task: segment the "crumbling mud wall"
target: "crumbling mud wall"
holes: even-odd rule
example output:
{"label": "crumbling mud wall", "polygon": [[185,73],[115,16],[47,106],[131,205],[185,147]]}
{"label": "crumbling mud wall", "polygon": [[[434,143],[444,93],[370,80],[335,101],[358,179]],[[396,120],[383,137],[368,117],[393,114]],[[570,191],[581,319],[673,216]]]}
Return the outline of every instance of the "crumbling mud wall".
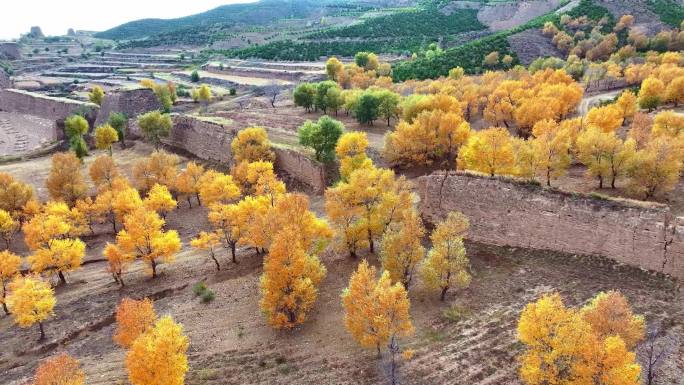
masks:
{"label": "crumbling mud wall", "polygon": [[[163,139],[164,144],[192,155],[204,160],[230,167],[233,163],[233,159],[230,144],[239,130],[233,127],[230,121],[222,118],[202,117],[178,114],[172,115],[173,127],[168,138]],[[289,177],[307,186],[317,193],[322,193],[326,187],[325,170],[322,165],[296,150],[282,147],[274,146],[276,157],[275,168]],[[138,130],[133,126],[133,132]]]}
{"label": "crumbling mud wall", "polygon": [[153,91],[149,89],[133,89],[113,92],[105,95],[96,120],[96,125],[101,125],[107,121],[111,112],[120,112],[125,114],[129,118],[134,118],[141,114],[154,110],[161,109],[161,105]]}
{"label": "crumbling mud wall", "polygon": [[325,191],[326,185],[326,174],[325,167],[321,164],[310,158],[306,155],[296,150],[283,147],[273,147],[276,157],[275,166],[276,170],[282,171],[288,174],[288,176],[310,187],[314,193],[321,194]]}
{"label": "crumbling mud wall", "polygon": [[173,127],[168,137],[164,139],[164,143],[170,146],[187,152],[201,159],[230,166],[232,163],[232,154],[230,144],[237,131],[228,124],[215,120],[204,119],[200,117],[185,115],[172,115]]}
{"label": "crumbling mud wall", "polygon": [[424,219],[431,223],[436,223],[453,210],[461,211],[470,218],[471,226],[468,237],[476,241],[498,245],[558,251],[566,253],[607,257],[622,263],[670,275],[679,279],[684,279],[684,218],[675,218],[668,206],[655,203],[608,199],[568,193],[541,187],[513,179],[486,176],[457,172],[438,172],[418,179],[417,190],[420,197],[419,208]]}
{"label": "crumbling mud wall", "polygon": [[63,138],[63,127],[64,119],[70,115],[76,113],[82,113],[92,126],[95,121],[99,109],[97,105],[89,102],[83,102],[65,98],[59,98],[51,97],[36,93],[13,89],[0,90],[0,111],[25,114],[55,121],[56,138]]}

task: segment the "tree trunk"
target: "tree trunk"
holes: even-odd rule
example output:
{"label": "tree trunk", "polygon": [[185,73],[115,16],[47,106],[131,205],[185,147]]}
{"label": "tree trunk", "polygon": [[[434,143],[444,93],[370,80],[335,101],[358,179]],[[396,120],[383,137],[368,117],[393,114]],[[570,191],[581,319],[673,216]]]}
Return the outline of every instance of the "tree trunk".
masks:
{"label": "tree trunk", "polygon": [[58,276],[60,280],[61,283],[63,284],[67,284],[67,282],[64,275],[62,271],[58,271]]}
{"label": "tree trunk", "polygon": [[197,199],[198,205],[198,206],[202,206],[199,193],[195,193]]}
{"label": "tree trunk", "polygon": [[603,179],[602,175],[599,175],[598,180],[599,178],[599,188],[601,188],[602,190],[603,186]]}
{"label": "tree trunk", "polygon": [[211,257],[215,263],[218,272],[219,270],[220,272],[220,265],[218,261],[215,256],[214,252],[212,251],[210,255],[211,255]]}
{"label": "tree trunk", "polygon": [[612,175],[611,184],[611,188],[613,189],[617,188],[615,186],[616,179],[616,175],[614,174]]}
{"label": "tree trunk", "polygon": [[189,208],[192,208],[191,198],[189,194],[187,197],[187,201],[189,205]]}
{"label": "tree trunk", "polygon": [[446,294],[449,288],[450,287],[446,286],[444,287],[443,287],[441,292],[440,299],[443,302],[445,299]]}
{"label": "tree trunk", "polygon": [[44,328],[42,322],[38,321],[41,336],[40,337],[39,341],[41,341],[45,339],[45,335]]}
{"label": "tree trunk", "polygon": [[546,176],[547,182],[547,186],[551,186],[550,180],[550,176],[551,170],[550,168],[547,168]]}
{"label": "tree trunk", "polygon": [[233,243],[231,243],[231,251],[232,261],[233,263],[237,263],[236,258],[236,245],[233,241]]}
{"label": "tree trunk", "polygon": [[152,278],[156,278],[157,276],[156,272],[156,268],[157,264],[155,260],[151,260],[152,274]]}

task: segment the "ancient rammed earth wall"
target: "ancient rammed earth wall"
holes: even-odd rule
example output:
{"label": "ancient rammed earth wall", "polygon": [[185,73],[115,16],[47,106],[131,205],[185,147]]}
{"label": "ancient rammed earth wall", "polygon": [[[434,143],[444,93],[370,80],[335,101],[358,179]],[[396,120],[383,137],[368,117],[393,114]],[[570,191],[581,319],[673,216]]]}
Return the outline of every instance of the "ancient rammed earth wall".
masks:
{"label": "ancient rammed earth wall", "polygon": [[130,118],[134,118],[139,115],[150,111],[160,109],[161,105],[152,90],[148,89],[135,89],[129,90],[119,91],[107,94],[104,98],[96,121],[96,125],[100,125],[106,122],[111,112],[120,112],[125,114]]}
{"label": "ancient rammed earth wall", "polygon": [[470,217],[471,227],[468,237],[473,240],[491,244],[549,250],[582,255],[596,255],[610,258],[619,262],[667,274],[684,280],[684,218],[674,216],[668,206],[642,202],[603,199],[577,195],[546,189],[515,180],[452,172],[448,173],[440,172],[419,178],[417,188],[420,198],[419,207],[423,216],[428,222],[435,223],[442,219],[449,211],[458,210]]}
{"label": "ancient rammed earth wall", "polygon": [[82,112],[90,123],[94,123],[97,116],[98,106],[92,103],[78,101],[65,98],[61,98],[49,97],[41,94],[25,91],[13,89],[0,90],[0,111],[12,112],[36,116],[55,121],[56,138],[63,138],[63,123],[65,118],[76,112]]}
{"label": "ancient rammed earth wall", "polygon": [[[173,127],[168,138],[164,139],[165,144],[189,153],[199,158],[229,166],[233,164],[233,159],[230,145],[238,130],[231,126],[230,122],[214,118],[205,118],[193,116],[173,114]],[[295,150],[282,147],[274,146],[276,157],[275,167],[278,171],[286,173],[292,178],[310,187],[315,193],[322,193],[325,189],[326,184],[324,166]]]}
{"label": "ancient rammed earth wall", "polygon": [[173,127],[168,137],[163,142],[168,145],[185,151],[201,159],[228,165],[232,164],[232,155],[230,143],[238,131],[226,124],[223,124],[218,121],[213,121],[191,116],[183,115],[173,115]]}

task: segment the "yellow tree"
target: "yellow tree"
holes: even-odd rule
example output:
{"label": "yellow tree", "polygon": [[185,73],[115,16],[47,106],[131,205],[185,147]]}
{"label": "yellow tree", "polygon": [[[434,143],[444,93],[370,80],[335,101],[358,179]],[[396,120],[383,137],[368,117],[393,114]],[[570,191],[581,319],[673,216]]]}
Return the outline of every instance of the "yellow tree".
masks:
{"label": "yellow tree", "polygon": [[635,194],[639,194],[648,199],[673,189],[678,182],[682,171],[682,145],[676,140],[663,136],[652,139],[643,149],[636,152],[633,163],[628,172],[630,179],[630,188]]}
{"label": "yellow tree", "polygon": [[268,254],[264,260],[264,271],[260,280],[260,284],[262,295],[260,306],[266,317],[269,324],[275,328],[292,328],[304,322],[308,314],[312,309],[318,294],[318,286],[326,274],[326,270],[316,255],[307,253],[306,249],[298,239],[300,235],[298,225],[285,227],[279,230],[272,243]]}
{"label": "yellow tree", "polygon": [[[636,355],[628,349],[623,339],[618,335],[602,335],[607,329],[600,329],[608,324],[601,322],[598,330],[586,320],[581,311],[565,307],[558,294],[545,295],[536,302],[528,304],[522,312],[518,325],[518,338],[527,347],[520,359],[520,376],[526,384],[534,385],[570,383],[585,384],[620,385],[638,385],[640,381],[640,366],[636,362]],[[624,315],[612,314],[619,319],[625,320]],[[595,308],[590,304],[591,309],[596,312]]]}
{"label": "yellow tree", "polygon": [[16,276],[19,274],[22,262],[21,257],[7,250],[0,252],[0,282],[2,285],[2,297],[0,297],[0,301],[6,314],[10,314],[9,310],[6,303],[7,287],[8,283]]}
{"label": "yellow tree", "polygon": [[53,315],[53,311],[56,301],[53,290],[48,283],[44,281],[37,275],[22,276],[16,275],[9,285],[9,293],[6,298],[7,305],[12,313],[16,324],[22,328],[28,328],[38,322],[41,336],[41,340],[45,338],[45,334],[43,326],[43,321]]}
{"label": "yellow tree", "polygon": [[403,285],[398,282],[393,284],[388,272],[383,272],[380,278],[376,280],[376,269],[372,267],[364,260],[359,265],[357,269],[351,276],[348,287],[343,291],[342,302],[345,312],[344,318],[345,326],[352,336],[361,346],[369,348],[376,348],[379,357],[383,346],[390,347],[396,343],[396,339],[413,334],[414,330],[409,313],[410,304],[407,292]]}
{"label": "yellow tree", "polygon": [[620,336],[628,350],[634,349],[638,343],[644,339],[645,333],[645,321],[643,316],[635,315],[632,310],[627,299],[620,292],[614,291],[601,292],[594,297],[588,304],[581,309],[581,314],[585,321],[589,323],[593,331],[599,338],[604,339],[612,335]]}
{"label": "yellow tree", "polygon": [[343,181],[346,181],[351,173],[360,168],[368,168],[372,166],[372,160],[367,156],[366,151],[368,147],[368,141],[366,132],[359,131],[345,132],[339,139],[336,145],[335,152],[340,164],[340,175]]}
{"label": "yellow tree", "polygon": [[32,385],[83,385],[85,382],[85,375],[83,370],[81,369],[79,361],[66,353],[63,352],[42,362],[37,368]]}
{"label": "yellow tree", "polygon": [[278,179],[275,173],[271,162],[263,161],[255,161],[247,164],[246,181],[250,188],[249,192],[256,195],[263,195],[269,197],[272,206],[274,205],[276,198],[286,192],[286,187],[284,183]]}
{"label": "yellow tree", "polygon": [[175,255],[181,248],[181,243],[178,234],[175,230],[163,231],[164,221],[156,212],[140,207],[124,218],[124,229],[117,234],[117,244],[124,253],[130,253],[148,263],[152,272],[152,277],[156,279],[157,273],[157,265],[162,262],[167,263],[171,263],[175,259]]}
{"label": "yellow tree", "polygon": [[648,77],[642,82],[638,97],[638,103],[641,108],[651,111],[660,105],[665,96],[665,86],[663,82],[657,78],[653,77]]}
{"label": "yellow tree", "polygon": [[673,79],[667,86],[665,92],[665,100],[674,104],[676,108],[680,103],[684,103],[684,74]]}
{"label": "yellow tree", "polygon": [[552,120],[542,120],[535,124],[532,131],[534,138],[531,142],[532,148],[536,155],[539,162],[538,166],[544,172],[547,185],[551,186],[551,179],[561,176],[566,172],[570,164],[570,158],[569,153],[571,142],[571,137],[569,131],[560,127],[559,124]]}
{"label": "yellow tree", "polygon": [[425,233],[422,221],[415,210],[407,210],[402,219],[390,225],[383,235],[381,242],[381,249],[380,258],[383,269],[389,273],[393,282],[401,282],[405,288],[409,288],[417,265],[422,261],[425,255],[425,249],[422,245],[422,239]]}
{"label": "yellow tree", "polygon": [[369,246],[367,231],[368,224],[364,219],[364,213],[361,207],[355,205],[347,198],[346,189],[340,188],[328,188],[325,193],[325,210],[335,232],[334,245],[336,249],[349,253],[351,258],[356,258],[357,252]]}
{"label": "yellow tree", "polygon": [[216,266],[216,269],[220,271],[220,265],[216,257],[215,249],[221,245],[221,241],[216,233],[208,233],[204,231],[201,231],[196,238],[192,239],[190,243],[193,248],[200,250],[207,250],[211,259],[212,259]]}
{"label": "yellow tree", "polygon": [[12,239],[20,227],[18,222],[6,211],[0,208],[0,235],[5,242],[6,249],[10,249]]}
{"label": "yellow tree", "polygon": [[251,209],[251,204],[247,203],[243,200],[236,204],[222,204],[212,205],[208,214],[209,221],[214,229],[214,234],[201,233],[197,240],[197,245],[193,244],[195,248],[207,249],[211,246],[210,252],[219,271],[220,267],[214,256],[213,247],[217,244],[222,243],[225,248],[231,250],[232,263],[237,263],[236,256],[236,248],[237,244],[247,231],[247,224],[243,221],[250,214],[246,211]]}
{"label": "yellow tree", "polygon": [[47,188],[51,199],[63,201],[69,205],[73,205],[76,200],[84,196],[87,190],[87,186],[81,172],[82,163],[73,153],[69,152],[54,154],[52,160],[52,165],[46,183]]}
{"label": "yellow tree", "polygon": [[66,204],[59,202],[48,202],[31,220],[24,224],[23,228],[26,244],[34,253],[27,258],[33,272],[39,273],[46,271],[50,274],[57,274],[62,283],[66,283],[64,273],[72,271],[80,267],[85,255],[85,244],[78,237],[86,231],[86,224],[82,213],[75,209],[70,209]]}
{"label": "yellow tree", "polygon": [[166,218],[166,215],[171,211],[175,209],[177,205],[177,201],[173,199],[173,198],[167,187],[156,183],[148,192],[147,196],[143,201],[143,206],[149,210],[157,212],[162,218]]}
{"label": "yellow tree", "polygon": [[185,197],[188,203],[189,207],[192,207],[191,197],[195,195],[198,205],[202,205],[199,194],[199,183],[203,174],[204,174],[205,170],[203,166],[191,160],[187,165],[185,169],[178,174],[176,181],[175,188],[182,197]]}
{"label": "yellow tree", "polygon": [[132,168],[133,180],[136,187],[142,191],[148,191],[156,184],[160,184],[172,188],[175,184],[178,171],[177,167],[179,162],[178,156],[162,151],[155,151],[147,158],[134,163]]}
{"label": "yellow tree", "polygon": [[391,223],[402,217],[404,211],[412,206],[413,196],[408,185],[403,178],[396,179],[393,171],[386,169],[372,167],[357,170],[351,173],[348,183],[341,183],[334,188],[338,190],[339,198],[344,200],[351,207],[358,208],[364,221],[370,252],[374,253],[374,240],[379,237]]}
{"label": "yellow tree", "polygon": [[588,124],[599,128],[605,133],[613,132],[622,125],[624,119],[623,114],[623,110],[614,104],[590,109],[587,115],[587,120]]}
{"label": "yellow tree", "polygon": [[605,132],[598,127],[594,126],[590,126],[580,133],[577,138],[576,145],[577,158],[587,167],[587,173],[592,176],[597,177],[599,181],[599,188],[603,188],[604,179],[610,175],[610,162],[608,158],[608,153],[614,148],[619,145],[620,139],[616,136],[614,132]]}
{"label": "yellow tree", "polygon": [[272,206],[268,197],[264,196],[247,196],[238,203],[237,220],[236,225],[240,232],[239,244],[255,248],[258,254],[259,249],[266,249],[269,245],[272,238],[272,233],[271,229],[274,228],[271,218]]}
{"label": "yellow tree", "polygon": [[66,283],[66,279],[64,274],[76,270],[82,265],[85,254],[85,243],[77,238],[75,239],[53,239],[49,241],[47,247],[35,249],[33,254],[28,257],[28,261],[31,267],[31,271],[37,273],[47,272],[50,274],[57,274],[62,283]]}
{"label": "yellow tree", "polygon": [[132,385],[183,385],[185,376],[188,370],[188,363],[186,354],[189,344],[188,338],[183,333],[182,325],[177,323],[169,316],[165,316],[156,321],[152,328],[139,336],[132,344],[125,361],[129,379]]}
{"label": "yellow tree", "polygon": [[33,188],[28,184],[15,180],[13,176],[9,174],[0,172],[0,208],[8,212],[15,218],[20,217],[24,207],[27,203],[33,199]]}
{"label": "yellow tree", "polygon": [[654,136],[660,136],[665,135],[672,138],[683,137],[682,133],[684,133],[684,114],[680,114],[670,110],[666,111],[662,111],[655,116],[651,130],[651,134]]}
{"label": "yellow tree", "polygon": [[107,124],[95,128],[97,129],[94,130],[95,144],[97,149],[102,150],[108,150],[110,157],[112,154],[112,144],[117,142],[119,139],[117,131],[114,128]]}
{"label": "yellow tree", "polygon": [[126,297],[121,300],[116,309],[115,320],[116,318],[116,330],[113,338],[114,342],[124,348],[130,348],[138,337],[150,330],[157,319],[152,300],[147,298],[140,300],[136,300]]}
{"label": "yellow tree", "polygon": [[135,257],[133,254],[123,252],[117,245],[108,242],[103,250],[103,254],[108,262],[108,270],[112,275],[116,283],[120,284],[122,288],[125,285],[122,277],[128,265],[133,261]]}
{"label": "yellow tree", "polygon": [[103,155],[96,158],[89,167],[88,171],[91,179],[99,191],[105,189],[112,188],[112,185],[115,179],[121,175],[112,157]]}
{"label": "yellow tree", "polygon": [[336,57],[332,57],[327,60],[325,66],[327,75],[329,79],[333,81],[337,81],[339,73],[343,71],[343,65]]}
{"label": "yellow tree", "polygon": [[447,291],[454,286],[462,288],[468,287],[472,279],[469,270],[469,262],[463,242],[463,238],[469,227],[469,220],[463,213],[453,211],[448,214],[446,219],[439,223],[431,235],[432,246],[422,267],[421,276],[427,287],[441,291],[440,300],[444,301]]}
{"label": "yellow tree", "polygon": [[74,207],[83,217],[84,221],[87,225],[90,230],[92,236],[95,232],[93,226],[95,224],[104,222],[106,214],[106,208],[98,205],[91,197],[87,196],[87,197],[77,200]]}
{"label": "yellow tree", "polygon": [[275,155],[271,149],[271,145],[266,132],[264,128],[260,127],[251,127],[240,130],[231,143],[231,148],[236,164],[243,161],[252,162],[261,160],[275,162]]}
{"label": "yellow tree", "polygon": [[606,156],[609,166],[609,174],[611,178],[611,188],[615,188],[616,179],[626,174],[632,165],[636,152],[636,141],[632,139],[628,139],[623,141],[613,136],[610,141],[608,141],[606,150]]}
{"label": "yellow tree", "polygon": [[621,110],[623,119],[629,119],[633,118],[637,111],[637,97],[633,92],[628,90],[621,93],[617,100],[615,104]]}
{"label": "yellow tree", "polygon": [[510,174],[514,172],[515,164],[515,160],[510,133],[506,129],[493,127],[481,131],[475,132],[469,139],[464,146],[459,152],[459,168],[468,169],[485,173],[491,176],[498,174]]}
{"label": "yellow tree", "polygon": [[100,107],[102,103],[105,95],[104,91],[101,87],[96,85],[91,90],[88,96],[89,101],[98,105]]}
{"label": "yellow tree", "polygon": [[234,200],[240,197],[240,189],[234,181],[231,175],[227,175],[213,170],[207,170],[200,179],[198,189],[201,200],[203,202],[208,206],[219,203],[226,203]]}

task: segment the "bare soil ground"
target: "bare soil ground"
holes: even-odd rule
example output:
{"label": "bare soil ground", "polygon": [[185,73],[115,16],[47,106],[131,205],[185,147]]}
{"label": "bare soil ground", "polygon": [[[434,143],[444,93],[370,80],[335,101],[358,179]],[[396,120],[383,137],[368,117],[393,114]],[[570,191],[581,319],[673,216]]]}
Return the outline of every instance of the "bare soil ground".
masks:
{"label": "bare soil ground", "polygon": [[[174,264],[162,265],[160,278],[150,279],[143,264],[138,262],[123,276],[128,286],[120,290],[106,270],[100,254],[105,243],[115,238],[108,226],[97,227],[95,235],[85,237],[88,247],[87,263],[79,270],[68,275],[69,284],[56,288],[57,302],[55,316],[46,322],[47,341],[37,342],[37,328],[19,329],[5,315],[0,316],[0,331],[5,349],[0,351],[0,373],[5,384],[18,385],[26,381],[41,360],[60,351],[67,351],[81,360],[89,384],[127,384],[124,363],[125,352],[111,341],[115,328],[113,314],[116,304],[124,297],[153,297],[158,315],[169,314],[182,323],[191,342],[189,351],[190,369],[186,383],[190,385],[263,384],[385,384],[384,361],[376,359],[374,352],[358,347],[344,329],[340,295],[357,263],[345,256],[326,251],[321,257],[328,270],[315,308],[305,324],[293,331],[276,332],[266,325],[258,307],[262,257],[249,250],[240,250],[237,265],[231,264],[224,252],[219,256],[223,269],[217,272],[208,257],[191,249],[187,243],[199,230],[207,228],[206,211],[201,207],[188,208],[184,203],[168,216],[168,227],[179,231],[184,247]],[[516,357],[523,347],[516,341],[515,326],[522,307],[543,293],[558,290],[570,305],[581,305],[601,290],[619,289],[626,295],[639,313],[644,314],[650,326],[660,325],[667,330],[665,338],[671,347],[658,384],[676,384],[684,366],[684,302],[672,282],[664,278],[597,258],[583,258],[540,251],[504,248],[468,243],[474,278],[470,288],[449,294],[446,303],[440,302],[436,293],[427,292],[419,283],[411,288],[411,313],[417,333],[404,341],[404,346],[417,350],[414,359],[403,364],[400,372],[404,384],[451,384],[455,382],[467,384],[518,384]],[[41,158],[17,164],[1,166],[0,171],[8,171],[23,180],[42,186],[49,164],[49,158]],[[130,163],[152,151],[149,146],[137,142],[130,149],[114,151],[117,161],[124,170],[130,169]],[[216,294],[214,302],[205,305],[191,292],[191,286],[203,279]],[[322,197],[312,197],[312,207],[321,214]],[[18,236],[13,249],[26,251]],[[375,255],[364,255],[372,264],[379,264]],[[443,312],[452,309],[448,318]]]}

